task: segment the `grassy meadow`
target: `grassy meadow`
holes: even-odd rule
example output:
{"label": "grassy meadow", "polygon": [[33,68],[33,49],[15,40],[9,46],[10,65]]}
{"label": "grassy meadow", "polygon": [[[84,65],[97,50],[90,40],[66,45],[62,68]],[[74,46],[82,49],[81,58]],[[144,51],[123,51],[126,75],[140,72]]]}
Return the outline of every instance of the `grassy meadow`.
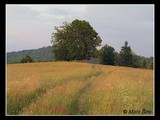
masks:
{"label": "grassy meadow", "polygon": [[12,64],[7,64],[6,95],[6,114],[9,115],[154,115],[154,102],[153,97],[154,93],[153,89],[153,70],[142,69],[138,68],[123,67],[104,65],[92,64],[80,62],[43,62],[39,63]]}

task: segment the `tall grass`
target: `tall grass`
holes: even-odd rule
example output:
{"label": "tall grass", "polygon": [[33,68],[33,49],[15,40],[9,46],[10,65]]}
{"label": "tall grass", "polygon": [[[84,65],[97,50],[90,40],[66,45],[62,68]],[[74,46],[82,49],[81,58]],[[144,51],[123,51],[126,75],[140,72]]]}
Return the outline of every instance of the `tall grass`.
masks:
{"label": "tall grass", "polygon": [[[154,111],[153,100],[153,70],[138,69],[126,67],[122,67],[101,65],[95,65],[86,63],[70,62],[47,62],[45,63],[16,64],[11,64],[7,65],[7,107],[7,114],[10,115],[129,115],[131,114],[122,112],[125,110],[141,110],[145,109],[147,111],[146,114],[153,115]],[[141,112],[141,114],[137,113],[139,115],[143,115]],[[130,115],[135,115],[134,113],[133,113]]]}

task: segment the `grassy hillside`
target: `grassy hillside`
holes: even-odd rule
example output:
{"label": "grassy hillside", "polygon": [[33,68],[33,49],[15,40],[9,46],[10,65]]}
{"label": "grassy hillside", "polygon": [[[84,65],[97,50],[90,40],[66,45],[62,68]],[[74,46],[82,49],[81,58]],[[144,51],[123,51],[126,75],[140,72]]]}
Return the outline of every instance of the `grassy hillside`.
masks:
{"label": "grassy hillside", "polygon": [[26,55],[30,55],[34,60],[35,61],[37,62],[48,61],[54,60],[54,56],[52,51],[52,47],[50,46],[41,48],[38,49],[26,50],[15,52],[8,52],[7,55],[7,63],[14,63],[18,62]]}
{"label": "grassy hillside", "polygon": [[7,115],[18,115],[16,114],[24,115],[138,115],[153,115],[153,70],[131,68],[127,67],[107,66],[103,65],[73,62],[48,62],[44,63],[43,62],[39,63],[17,64],[7,64]]}

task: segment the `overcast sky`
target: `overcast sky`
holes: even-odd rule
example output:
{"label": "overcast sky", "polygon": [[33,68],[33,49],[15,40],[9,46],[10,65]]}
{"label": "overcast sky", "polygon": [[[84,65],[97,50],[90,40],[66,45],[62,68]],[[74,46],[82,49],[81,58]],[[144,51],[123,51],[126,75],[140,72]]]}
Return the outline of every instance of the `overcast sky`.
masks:
{"label": "overcast sky", "polygon": [[6,50],[7,52],[23,50],[40,48],[46,46],[51,46],[51,35],[54,30],[54,26],[59,26],[63,25],[64,20],[69,23],[76,19],[88,21],[90,24],[97,32],[102,39],[102,46],[107,44],[115,48],[116,51],[119,52],[125,41],[128,41],[129,45],[134,52],[139,55],[148,57],[153,56],[154,48],[154,4],[129,4],[121,5],[116,4],[84,5],[79,5],[77,4],[73,5],[63,4],[65,5],[60,4],[54,5],[56,4],[40,5],[33,4],[23,5],[18,5],[6,4],[6,41],[7,39]]}

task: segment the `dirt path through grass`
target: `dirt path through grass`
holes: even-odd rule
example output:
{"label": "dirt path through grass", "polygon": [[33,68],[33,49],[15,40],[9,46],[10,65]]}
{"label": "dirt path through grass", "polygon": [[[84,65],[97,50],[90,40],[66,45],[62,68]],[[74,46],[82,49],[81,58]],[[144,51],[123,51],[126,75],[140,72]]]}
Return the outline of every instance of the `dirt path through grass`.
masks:
{"label": "dirt path through grass", "polygon": [[78,91],[78,92],[74,97],[72,100],[71,104],[70,105],[70,113],[68,114],[75,115],[82,115],[87,114],[87,106],[86,102],[87,98],[87,93],[91,85],[91,82],[88,83]]}

